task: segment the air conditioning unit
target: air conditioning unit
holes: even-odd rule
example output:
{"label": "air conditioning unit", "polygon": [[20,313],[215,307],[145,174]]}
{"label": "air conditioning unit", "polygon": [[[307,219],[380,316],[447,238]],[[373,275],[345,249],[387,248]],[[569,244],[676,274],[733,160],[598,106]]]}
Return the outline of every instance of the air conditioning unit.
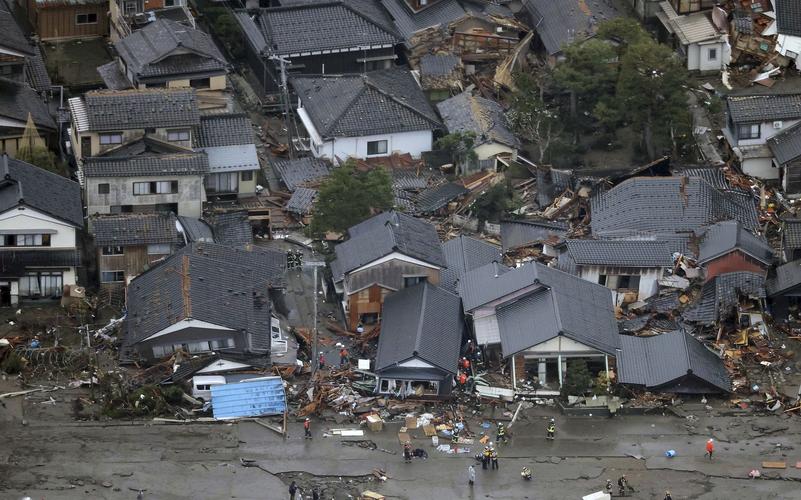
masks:
{"label": "air conditioning unit", "polygon": [[776,129],[781,129],[783,126],[783,122],[781,121],[774,121],[773,124],[773,128]]}

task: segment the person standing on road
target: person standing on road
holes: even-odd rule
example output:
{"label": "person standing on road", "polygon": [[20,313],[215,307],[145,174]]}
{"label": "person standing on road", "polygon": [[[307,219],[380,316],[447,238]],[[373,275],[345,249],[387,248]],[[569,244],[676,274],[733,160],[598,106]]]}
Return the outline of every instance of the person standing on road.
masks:
{"label": "person standing on road", "polygon": [[496,441],[499,445],[503,440],[504,444],[508,442],[508,438],[506,436],[506,430],[505,425],[501,422],[502,423],[498,423],[498,427],[497,432]]}
{"label": "person standing on road", "polygon": [[292,481],[289,487],[289,498],[290,500],[294,500],[298,488],[296,482]]}
{"label": "person standing on road", "polygon": [[491,454],[490,449],[487,445],[485,447],[482,454],[482,468],[483,470],[487,470],[490,462],[490,458]]}
{"label": "person standing on road", "polygon": [[672,500],[672,495],[671,497],[670,491],[666,491],[665,495],[664,500]]}
{"label": "person standing on road", "polygon": [[706,446],[706,455],[708,456],[709,460],[713,460],[714,446],[714,442],[712,438],[711,438],[707,441]]}
{"label": "person standing on road", "polygon": [[475,467],[471,464],[468,468],[468,482],[470,487],[474,486],[476,477]]}
{"label": "person standing on road", "polygon": [[326,360],[325,356],[326,355],[322,352],[319,353],[318,361],[319,369],[321,370],[325,369]]}
{"label": "person standing on road", "polygon": [[407,441],[404,445],[403,449],[404,459],[405,463],[411,463],[412,459],[412,452],[410,442]]}
{"label": "person standing on road", "polygon": [[492,447],[490,458],[491,458],[492,470],[496,470],[499,469],[498,459],[498,455],[497,451],[493,448]]}
{"label": "person standing on road", "polygon": [[340,357],[340,368],[341,368],[345,367],[348,363],[348,352],[346,348],[344,347],[343,346],[339,353]]}
{"label": "person standing on road", "polygon": [[304,422],[304,428],[305,438],[307,439],[311,439],[312,435],[310,427],[310,418],[308,417],[307,416]]}
{"label": "person standing on road", "polygon": [[547,428],[547,439],[551,440],[555,439],[555,433],[556,429],[555,424],[555,419],[551,418],[549,424]]}

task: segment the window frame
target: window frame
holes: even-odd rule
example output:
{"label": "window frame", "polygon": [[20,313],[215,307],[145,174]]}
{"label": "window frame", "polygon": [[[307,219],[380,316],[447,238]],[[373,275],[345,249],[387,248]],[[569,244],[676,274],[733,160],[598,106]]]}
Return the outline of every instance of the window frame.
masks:
{"label": "window frame", "polygon": [[[75,24],[80,26],[81,25],[90,25],[98,23],[98,17],[97,13],[77,13],[75,16]],[[83,22],[80,21],[81,17],[83,17],[87,20]],[[94,19],[94,21],[91,20],[92,16]]]}
{"label": "window frame", "polygon": [[122,144],[123,140],[123,132],[107,132],[105,133],[99,133],[99,142],[101,146]]}
{"label": "window frame", "polygon": [[172,249],[171,245],[169,243],[165,244],[147,244],[147,255],[168,255],[171,253]]}
{"label": "window frame", "polygon": [[[188,129],[168,129],[167,132],[167,140],[170,142],[185,142],[191,140],[191,131]],[[173,138],[173,135],[177,135],[177,138]]]}
{"label": "window frame", "polygon": [[109,245],[101,247],[101,256],[117,256],[124,255],[124,247],[116,245]]}
{"label": "window frame", "polygon": [[[125,283],[125,270],[105,270],[100,272],[100,283]],[[104,276],[108,275],[113,274],[113,279],[107,280]],[[121,279],[116,279],[118,277]]]}
{"label": "window frame", "polygon": [[[745,124],[737,124],[737,136],[739,140],[750,140],[759,139],[761,136],[761,123],[749,123]],[[748,133],[744,133],[747,127]]]}
{"label": "window frame", "polygon": [[718,54],[718,50],[715,46],[715,48],[708,48],[707,51],[707,57],[709,61],[717,61],[718,59],[717,52]]}
{"label": "window frame", "polygon": [[103,195],[108,194],[110,194],[110,184],[108,183],[99,183],[97,186],[97,194]]}
{"label": "window frame", "polygon": [[245,170],[247,171],[242,171],[240,175],[240,180],[243,182],[249,182],[253,180],[254,176],[254,171],[250,170]]}
{"label": "window frame", "polygon": [[[380,156],[388,154],[388,139],[382,139],[384,140],[367,141],[367,156]],[[377,147],[376,151],[371,153],[371,146],[377,145],[379,146],[383,143],[383,151],[380,151],[381,148]]]}

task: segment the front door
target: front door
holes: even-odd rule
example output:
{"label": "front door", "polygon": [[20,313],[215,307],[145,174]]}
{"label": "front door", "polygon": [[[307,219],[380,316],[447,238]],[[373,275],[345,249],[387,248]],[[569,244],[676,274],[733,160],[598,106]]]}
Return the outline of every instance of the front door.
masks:
{"label": "front door", "polygon": [[11,288],[10,284],[0,285],[0,306],[5,307],[11,305]]}

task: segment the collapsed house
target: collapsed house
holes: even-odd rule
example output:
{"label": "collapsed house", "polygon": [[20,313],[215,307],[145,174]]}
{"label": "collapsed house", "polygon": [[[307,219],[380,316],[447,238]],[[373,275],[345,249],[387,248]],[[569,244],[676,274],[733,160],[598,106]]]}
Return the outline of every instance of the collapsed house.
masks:
{"label": "collapsed house", "polygon": [[417,396],[450,394],[458,368],[459,355],[465,327],[459,297],[427,282],[424,282],[388,295],[383,305],[382,320],[375,365],[375,372],[378,378],[377,392],[381,394],[413,395]]}
{"label": "collapsed house", "polygon": [[705,280],[709,280],[721,274],[733,271],[748,271],[765,274],[774,261],[774,254],[773,250],[764,237],[758,236],[747,230],[737,221],[725,221],[712,225],[705,229],[701,238],[697,262],[704,270]]}
{"label": "collapsed house", "polygon": [[562,386],[568,358],[581,358],[586,360],[591,373],[609,370],[609,357],[614,358],[619,347],[619,335],[612,304],[611,293],[607,288],[541,264],[532,262],[515,269],[493,263],[466,273],[458,285],[464,311],[470,319],[477,344],[483,347],[488,358],[510,358],[513,384],[523,381],[536,380],[543,386]]}

